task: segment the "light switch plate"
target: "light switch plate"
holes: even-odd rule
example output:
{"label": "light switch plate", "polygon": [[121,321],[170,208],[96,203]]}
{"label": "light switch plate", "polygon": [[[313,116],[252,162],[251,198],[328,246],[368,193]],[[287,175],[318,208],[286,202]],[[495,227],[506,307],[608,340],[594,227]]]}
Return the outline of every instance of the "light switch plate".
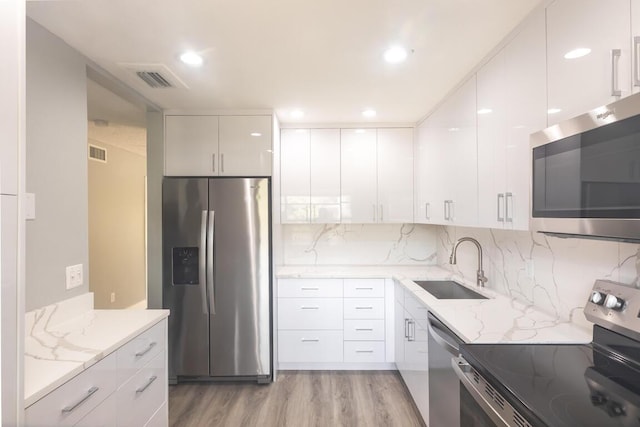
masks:
{"label": "light switch plate", "polygon": [[76,264],[78,265],[66,266],[66,290],[71,289],[83,285],[83,264]]}

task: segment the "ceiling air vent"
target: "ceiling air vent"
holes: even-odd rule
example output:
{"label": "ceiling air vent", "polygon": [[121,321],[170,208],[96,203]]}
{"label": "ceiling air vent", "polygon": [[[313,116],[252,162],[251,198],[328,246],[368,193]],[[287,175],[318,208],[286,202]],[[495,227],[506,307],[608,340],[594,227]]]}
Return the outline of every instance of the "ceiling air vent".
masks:
{"label": "ceiling air vent", "polygon": [[188,88],[184,82],[164,64],[125,63],[120,63],[119,65],[128,71],[133,81],[134,81],[138,84],[145,83],[144,87],[155,89],[182,88]]}
{"label": "ceiling air vent", "polygon": [[89,145],[89,159],[105,163],[107,163],[107,152],[105,148],[97,147],[99,146]]}

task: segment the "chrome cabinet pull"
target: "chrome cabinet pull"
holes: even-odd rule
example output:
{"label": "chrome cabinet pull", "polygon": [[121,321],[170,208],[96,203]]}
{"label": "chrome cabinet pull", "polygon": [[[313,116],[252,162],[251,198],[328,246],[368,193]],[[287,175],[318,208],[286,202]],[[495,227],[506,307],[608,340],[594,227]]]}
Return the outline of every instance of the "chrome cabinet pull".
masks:
{"label": "chrome cabinet pull", "polygon": [[373,287],[356,287],[356,290],[373,290]]}
{"label": "chrome cabinet pull", "polygon": [[301,290],[306,291],[316,291],[320,289],[317,287],[302,287]]}
{"label": "chrome cabinet pull", "polygon": [[633,83],[635,87],[640,87],[640,47],[640,36],[636,36],[633,38],[634,50],[633,79]]}
{"label": "chrome cabinet pull", "polygon": [[94,394],[99,390],[99,387],[94,386],[87,390],[86,395],[81,398],[73,404],[62,409],[61,412],[66,414],[71,412],[73,411],[83,403],[86,401]]}
{"label": "chrome cabinet pull", "polygon": [[611,96],[619,97],[622,93],[618,86],[618,68],[619,60],[621,56],[621,49],[611,49],[611,70],[612,74],[611,79]]}
{"label": "chrome cabinet pull", "polygon": [[135,390],[137,394],[144,392],[157,378],[157,377],[158,376],[154,375],[152,376],[151,376],[145,385]]}
{"label": "chrome cabinet pull", "polygon": [[373,209],[373,222],[376,222],[376,216],[377,212],[376,209],[376,205],[374,204],[372,205]]}
{"label": "chrome cabinet pull", "polygon": [[425,203],[425,218],[426,220],[430,220],[429,211],[430,203]]}
{"label": "chrome cabinet pull", "polygon": [[510,191],[506,193],[505,202],[505,218],[506,222],[512,223],[513,221],[513,209],[509,210],[509,206],[510,200],[513,208],[513,195]]}
{"label": "chrome cabinet pull", "polygon": [[373,307],[371,306],[356,306],[358,307],[354,307],[358,310],[363,310],[367,309],[365,310],[373,309]]}
{"label": "chrome cabinet pull", "polygon": [[500,204],[501,199],[502,199],[504,203],[504,195],[503,193],[499,193],[497,196],[497,221],[500,222],[504,222],[504,216],[501,216],[501,210],[502,212],[501,206],[501,202]]}
{"label": "chrome cabinet pull", "polygon": [[224,173],[224,154],[222,154],[220,155],[221,163],[221,172]]}
{"label": "chrome cabinet pull", "polygon": [[301,341],[304,342],[319,342],[319,339],[308,339],[302,338]]}
{"label": "chrome cabinet pull", "polygon": [[154,340],[154,342],[151,342],[146,349],[140,352],[135,353],[135,357],[139,357],[138,358],[143,356],[153,349],[156,345],[157,344]]}
{"label": "chrome cabinet pull", "polygon": [[373,328],[357,328],[354,330],[359,331],[373,331]]}
{"label": "chrome cabinet pull", "polygon": [[409,338],[408,331],[408,325],[409,319],[404,318],[404,337],[408,339]]}
{"label": "chrome cabinet pull", "polygon": [[304,310],[318,310],[319,308],[319,306],[301,306],[301,309]]}
{"label": "chrome cabinet pull", "polygon": [[356,350],[356,353],[373,353],[373,350]]}
{"label": "chrome cabinet pull", "polygon": [[212,172],[216,173],[216,155],[215,152],[212,156]]}
{"label": "chrome cabinet pull", "polygon": [[445,220],[449,220],[448,207],[448,200],[445,200],[444,203],[444,218]]}
{"label": "chrome cabinet pull", "polygon": [[380,222],[384,222],[383,207],[382,203],[380,206]]}
{"label": "chrome cabinet pull", "polygon": [[409,330],[408,341],[415,341],[415,323],[413,320],[409,320]]}

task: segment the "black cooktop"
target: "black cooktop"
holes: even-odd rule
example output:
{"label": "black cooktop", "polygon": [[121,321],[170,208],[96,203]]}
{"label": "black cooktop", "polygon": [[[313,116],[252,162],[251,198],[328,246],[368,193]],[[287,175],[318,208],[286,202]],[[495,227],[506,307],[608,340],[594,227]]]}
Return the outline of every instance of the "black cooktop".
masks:
{"label": "black cooktop", "polygon": [[594,330],[594,343],[581,345],[513,344],[462,344],[461,349],[462,356],[514,406],[533,426],[558,427],[573,427],[640,426],[640,343],[595,325]]}

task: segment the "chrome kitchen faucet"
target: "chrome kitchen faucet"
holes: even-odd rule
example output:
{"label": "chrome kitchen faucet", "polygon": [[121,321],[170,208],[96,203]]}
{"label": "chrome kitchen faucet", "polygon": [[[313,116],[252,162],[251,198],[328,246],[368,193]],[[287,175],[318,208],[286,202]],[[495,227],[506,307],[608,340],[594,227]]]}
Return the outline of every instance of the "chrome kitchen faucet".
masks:
{"label": "chrome kitchen faucet", "polygon": [[483,265],[483,259],[482,248],[480,244],[476,239],[469,237],[464,237],[457,240],[453,247],[449,260],[450,264],[455,265],[457,262],[456,254],[458,246],[463,242],[468,241],[473,243],[477,247],[478,253],[478,259],[477,282],[477,286],[484,287],[484,284],[489,280],[484,276]]}

